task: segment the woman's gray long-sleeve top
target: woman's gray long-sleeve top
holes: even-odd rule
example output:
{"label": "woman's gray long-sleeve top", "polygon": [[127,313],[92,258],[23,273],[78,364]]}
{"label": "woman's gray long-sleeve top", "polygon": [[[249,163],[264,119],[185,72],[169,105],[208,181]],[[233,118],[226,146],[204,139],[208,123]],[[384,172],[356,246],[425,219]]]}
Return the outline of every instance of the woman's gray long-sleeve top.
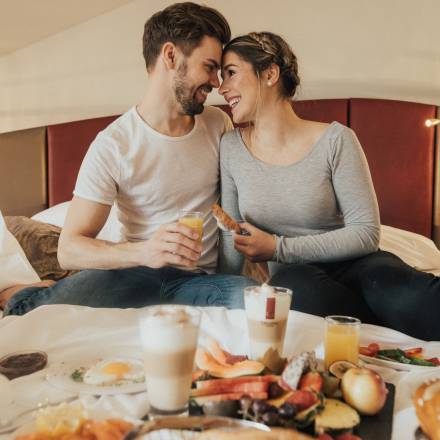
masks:
{"label": "woman's gray long-sleeve top", "polygon": [[[359,141],[353,131],[337,122],[332,122],[304,158],[288,166],[269,165],[255,158],[244,144],[239,129],[223,134],[220,147],[221,187],[221,203],[224,210],[235,219],[242,219],[267,232],[276,235],[276,252],[269,266],[272,275],[281,263],[309,263],[342,261],[362,256],[377,250],[380,236],[380,226],[378,205],[367,162]],[[223,232],[220,239],[219,267],[222,272],[240,273],[244,257],[235,250],[231,234]]]}

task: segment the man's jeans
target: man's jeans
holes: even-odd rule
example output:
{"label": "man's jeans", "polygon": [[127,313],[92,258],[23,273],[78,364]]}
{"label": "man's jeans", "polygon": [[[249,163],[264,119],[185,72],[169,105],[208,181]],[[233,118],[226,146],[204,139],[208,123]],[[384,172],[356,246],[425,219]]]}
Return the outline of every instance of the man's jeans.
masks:
{"label": "man's jeans", "polygon": [[257,284],[252,280],[242,276],[218,274],[212,275],[201,273],[194,273],[172,268],[153,269],[144,267],[133,267],[133,268],[113,270],[85,270],[60,281],[48,288],[32,287],[21,290],[10,299],[5,308],[4,315],[22,315],[41,305],[52,304],[66,304],[83,305],[93,307],[137,308],[157,304],[181,304],[199,306],[223,306],[229,308],[243,308],[243,291],[244,287]]}

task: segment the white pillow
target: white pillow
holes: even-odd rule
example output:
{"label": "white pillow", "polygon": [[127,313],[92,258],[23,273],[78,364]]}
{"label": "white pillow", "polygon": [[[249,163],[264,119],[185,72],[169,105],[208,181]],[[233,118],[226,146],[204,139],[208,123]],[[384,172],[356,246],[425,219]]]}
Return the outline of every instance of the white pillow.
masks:
{"label": "white pillow", "polygon": [[398,256],[409,265],[421,271],[430,272],[436,275],[440,275],[440,252],[433,241],[428,238],[418,234],[389,226],[381,225],[381,237],[379,246],[382,250],[391,252]]}
{"label": "white pillow", "polygon": [[23,250],[16,239],[9,231],[6,226],[2,213],[0,212],[0,291],[18,284],[29,284],[41,281],[39,277],[29,262]]}
{"label": "white pillow", "polygon": [[70,202],[65,202],[56,205],[52,207],[38,213],[31,217],[35,220],[53,225],[62,228],[64,224]]}
{"label": "white pillow", "polygon": [[[54,206],[34,215],[32,219],[42,222],[57,226],[63,228],[70,202],[65,202]],[[108,219],[99,233],[97,237],[99,239],[115,242],[120,242],[122,239],[122,225],[117,217],[117,211],[115,206],[112,206]]]}

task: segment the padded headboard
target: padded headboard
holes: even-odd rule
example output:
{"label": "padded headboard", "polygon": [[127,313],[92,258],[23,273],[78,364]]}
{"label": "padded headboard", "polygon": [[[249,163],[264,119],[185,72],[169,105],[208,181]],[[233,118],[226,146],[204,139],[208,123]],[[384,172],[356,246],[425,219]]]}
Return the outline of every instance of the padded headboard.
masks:
{"label": "padded headboard", "polygon": [[356,133],[362,145],[367,157],[379,203],[381,218],[381,223],[418,233],[431,238],[432,233],[435,147],[434,140],[434,130],[427,128],[424,124],[426,119],[435,117],[435,106],[396,101],[368,99],[350,99],[350,126]]}
{"label": "padded headboard", "polygon": [[111,123],[118,116],[111,116],[55,125],[47,127],[48,147],[48,205],[52,206],[71,199],[76,180],[77,175],[84,156],[89,146],[99,132]]}
{"label": "padded headboard", "polygon": [[[424,127],[424,121],[435,116],[436,106],[405,102],[376,99],[324,99],[320,100],[298,101],[293,103],[296,112],[303,118],[325,122],[338,121],[353,128],[360,140],[368,160],[380,206],[382,224],[393,226],[435,238],[440,248],[440,153],[435,138],[435,128]],[[7,181],[13,183],[17,201],[12,194],[0,190],[0,207],[5,215],[31,215],[43,207],[46,195],[46,167],[47,171],[47,201],[49,206],[70,200],[80,165],[86,151],[98,132],[114,120],[116,116],[105,117],[54,125],[47,127],[47,166],[44,145],[46,132],[45,128],[0,135],[0,176],[7,175]],[[4,155],[13,150],[14,162],[2,160]],[[220,106],[225,112],[230,113],[229,106]],[[31,140],[34,144],[32,148],[26,146]],[[35,200],[33,206],[28,200]],[[15,139],[22,136],[21,142]],[[8,169],[3,170],[5,162]],[[20,161],[21,156],[27,159]],[[20,213],[20,203],[23,208]]]}

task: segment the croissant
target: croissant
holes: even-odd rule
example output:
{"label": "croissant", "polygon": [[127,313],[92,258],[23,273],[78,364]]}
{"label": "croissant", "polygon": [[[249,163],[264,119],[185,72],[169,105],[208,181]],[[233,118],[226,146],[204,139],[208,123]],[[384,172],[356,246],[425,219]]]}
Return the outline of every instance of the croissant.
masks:
{"label": "croissant", "polygon": [[423,431],[431,440],[440,440],[440,378],[428,383],[424,383],[418,387],[413,397],[413,402],[415,407],[416,413]]}
{"label": "croissant", "polygon": [[229,216],[217,203],[212,206],[212,210],[213,214],[217,221],[219,223],[226,229],[230,231],[233,231],[239,234],[243,232],[242,231],[238,223]]}

